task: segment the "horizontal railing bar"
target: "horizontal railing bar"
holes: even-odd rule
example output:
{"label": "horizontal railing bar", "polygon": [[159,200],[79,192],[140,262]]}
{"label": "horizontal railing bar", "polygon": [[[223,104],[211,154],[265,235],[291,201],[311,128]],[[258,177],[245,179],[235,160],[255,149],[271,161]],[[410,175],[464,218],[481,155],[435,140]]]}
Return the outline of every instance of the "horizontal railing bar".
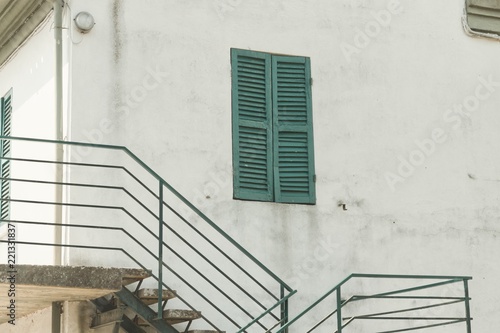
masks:
{"label": "horizontal railing bar", "polygon": [[124,166],[118,166],[105,164],[85,163],[78,162],[56,161],[49,160],[31,159],[24,158],[4,157],[0,157],[0,161],[2,159],[14,161],[27,162],[36,163],[53,164],[66,165],[77,166],[92,167],[101,168],[118,169],[122,170],[143,187],[147,191],[158,199],[157,195],[146,185],[136,176]]}
{"label": "horizontal railing bar", "polygon": [[451,321],[443,323],[439,323],[421,326],[418,326],[409,328],[386,331],[382,331],[376,333],[396,333],[409,331],[418,330],[426,328],[429,328],[443,326],[459,323],[466,321],[464,320],[454,320],[456,321]]}
{"label": "horizontal railing bar", "polygon": [[76,203],[63,203],[46,201],[34,200],[17,199],[5,198],[0,198],[1,201],[5,201],[23,203],[30,204],[53,205],[69,206],[73,207],[92,208],[106,209],[115,210],[121,210],[125,208],[117,206],[101,205],[84,204]]}
{"label": "horizontal railing bar", "polygon": [[56,144],[74,146],[80,146],[91,147],[101,149],[120,150],[124,152],[152,176],[158,180],[173,194],[199,216],[204,220],[241,252],[244,254],[282,286],[289,291],[293,290],[274,273],[261,262],[257,259],[216,224],[203,213],[188,200],[176,190],[158,174],[126,147],[113,145],[88,143],[69,141],[64,141],[44,139],[24,138],[22,137],[0,136],[0,140],[11,140],[32,142]]}
{"label": "horizontal railing bar", "polygon": [[122,190],[132,199],[143,208],[151,215],[156,219],[158,219],[158,216],[138,199],[129,191],[124,187],[108,185],[100,185],[81,183],[60,182],[52,181],[32,180],[16,178],[6,178],[0,177],[0,180],[5,180],[19,182],[36,183],[48,185],[70,186],[81,187],[98,188],[116,190]]}
{"label": "horizontal railing bar", "polygon": [[47,160],[39,159],[33,159],[16,157],[6,156],[0,156],[0,160],[6,160],[24,162],[35,163],[48,164],[71,165],[76,166],[93,167],[100,168],[121,169],[125,168],[123,166],[103,164],[91,163],[74,162],[60,161]]}
{"label": "horizontal railing bar", "polygon": [[357,316],[359,317],[355,317],[355,319],[370,320],[413,320],[420,321],[424,320],[429,321],[434,321],[455,320],[460,320],[464,321],[468,318],[456,317],[373,317]]}
{"label": "horizontal railing bar", "polygon": [[434,279],[443,280],[458,279],[462,280],[467,279],[465,280],[470,280],[473,278],[469,276],[457,276],[435,275],[405,275],[383,274],[370,274],[358,273],[354,273],[350,276],[357,278],[363,278],[396,279]]}
{"label": "horizontal railing bar", "polygon": [[438,300],[461,300],[463,301],[467,298],[461,297],[451,297],[429,296],[370,296],[357,295],[353,296],[353,301],[357,301],[362,300],[374,298],[372,299],[419,299]]}
{"label": "horizontal railing bar", "polygon": [[85,204],[69,203],[61,203],[44,201],[28,200],[2,198],[1,198],[0,197],[0,201],[6,201],[22,203],[35,204],[49,205],[62,206],[74,207],[87,208],[106,209],[115,210],[121,210],[131,218],[137,223],[145,230],[157,240],[159,241],[158,236],[157,236],[139,220],[132,214],[128,210],[123,207],[118,206],[96,205]]}
{"label": "horizontal railing bar", "polygon": [[128,252],[122,248],[109,247],[95,246],[84,245],[64,244],[56,244],[33,242],[6,240],[0,240],[0,243],[12,243],[24,245],[44,246],[57,247],[79,248],[86,249],[104,250],[113,251],[120,251],[125,254],[140,267],[147,272],[152,272],[144,266],[132,256]]}
{"label": "horizontal railing bar", "polygon": [[356,318],[363,317],[373,317],[399,313],[414,311],[432,308],[444,306],[454,304],[461,303],[462,301],[455,300],[455,301],[446,302],[442,303],[416,307],[408,308],[397,310],[382,312],[369,314],[360,316],[356,316],[345,318],[343,319],[353,318],[358,319]]}
{"label": "horizontal railing bar", "polygon": [[[277,297],[270,291],[260,282],[247,271],[212,241],[199,230],[195,227],[186,219],[171,206],[164,202],[165,206],[180,219],[186,224],[201,237],[220,253],[234,265],[239,269],[252,280],[262,289],[271,296],[277,301],[280,299]],[[265,308],[262,304],[261,307]]]}
{"label": "horizontal railing bar", "polygon": [[455,279],[457,280],[450,280],[434,283],[419,286],[415,287],[402,289],[383,293],[372,295],[370,296],[385,296],[404,293],[411,292],[419,290],[428,289],[444,285],[449,284],[460,282],[463,280]]}
{"label": "horizontal railing bar", "polygon": [[109,185],[101,185],[91,184],[77,183],[61,182],[41,180],[16,178],[8,178],[0,177],[0,180],[3,180],[17,182],[30,183],[48,185],[72,186],[79,187],[99,188],[103,189],[124,190],[124,187],[115,186]]}
{"label": "horizontal railing bar", "polygon": [[298,291],[294,290],[280,300],[275,304],[268,309],[263,313],[256,318],[246,326],[240,329],[241,330],[236,333],[242,333],[246,329],[253,325],[254,323],[262,318],[276,308],[285,302],[297,292]]}

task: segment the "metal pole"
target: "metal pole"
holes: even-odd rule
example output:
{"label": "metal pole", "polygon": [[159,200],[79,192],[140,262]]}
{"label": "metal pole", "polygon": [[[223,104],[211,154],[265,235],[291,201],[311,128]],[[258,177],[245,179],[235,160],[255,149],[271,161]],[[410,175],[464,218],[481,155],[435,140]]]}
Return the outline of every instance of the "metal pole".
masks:
{"label": "metal pole", "polygon": [[339,286],[337,290],[336,296],[337,308],[337,333],[342,333],[342,323],[341,304],[341,287]]}
{"label": "metal pole", "polygon": [[163,308],[162,304],[163,298],[163,284],[162,286],[163,278],[163,184],[161,180],[159,182],[159,232],[158,236],[159,240],[159,244],[158,257],[159,257],[158,266],[158,319],[161,320],[163,315]]}
{"label": "metal pole", "polygon": [[[54,4],[54,35],[56,43],[55,48],[55,57],[56,61],[55,66],[55,102],[56,108],[55,112],[56,130],[56,140],[61,141],[63,140],[63,124],[62,120],[63,116],[63,71],[62,67],[63,61],[63,49],[62,36],[63,14],[64,0],[56,0]],[[63,165],[57,163],[55,173],[56,182],[63,182]],[[63,207],[58,205],[55,208],[55,222],[62,225]],[[56,248],[54,251],[54,262],[57,266],[62,264],[62,259],[61,248]],[[55,202],[62,202],[63,196],[63,190],[62,186],[55,186]],[[62,145],[56,144],[56,161],[62,162],[63,159],[64,149]],[[55,238],[54,243],[58,244],[62,243],[62,228],[56,226],[54,236]]]}
{"label": "metal pole", "polygon": [[[280,307],[281,317],[280,319],[281,323],[281,327],[285,326],[288,322],[288,300],[287,300],[281,304]],[[285,288],[281,283],[280,285],[280,299],[283,299],[285,296]],[[282,332],[284,333],[288,333],[288,328],[287,328]]]}
{"label": "metal pole", "polygon": [[466,321],[467,329],[467,333],[471,333],[471,325],[470,308],[469,295],[468,284],[468,280],[466,279],[464,279],[464,283],[465,303]]}

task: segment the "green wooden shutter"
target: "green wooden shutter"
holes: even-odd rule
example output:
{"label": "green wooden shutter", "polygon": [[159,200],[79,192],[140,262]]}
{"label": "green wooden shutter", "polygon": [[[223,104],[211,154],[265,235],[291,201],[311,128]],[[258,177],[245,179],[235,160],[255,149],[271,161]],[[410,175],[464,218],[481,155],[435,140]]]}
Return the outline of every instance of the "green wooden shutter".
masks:
{"label": "green wooden shutter", "polygon": [[232,75],[233,152],[234,198],[267,201],[273,201],[272,139],[271,86],[271,58],[269,54],[244,50],[231,49]]}
{"label": "green wooden shutter", "polygon": [[316,200],[315,196],[314,171],[314,154],[313,143],[310,60],[304,57],[272,56],[272,65],[273,96],[274,178],[275,201],[289,203],[305,203],[314,204]]}
{"label": "green wooden shutter", "polygon": [[[0,134],[3,136],[11,136],[12,120],[12,89],[7,95],[2,98],[1,103],[1,123]],[[10,199],[10,180],[8,180],[11,176],[11,164],[9,160],[0,159],[1,189],[1,199]],[[10,201],[6,201],[2,200],[0,204],[0,217],[1,221],[10,220]],[[0,157],[11,157],[11,140],[2,140],[0,146]]]}

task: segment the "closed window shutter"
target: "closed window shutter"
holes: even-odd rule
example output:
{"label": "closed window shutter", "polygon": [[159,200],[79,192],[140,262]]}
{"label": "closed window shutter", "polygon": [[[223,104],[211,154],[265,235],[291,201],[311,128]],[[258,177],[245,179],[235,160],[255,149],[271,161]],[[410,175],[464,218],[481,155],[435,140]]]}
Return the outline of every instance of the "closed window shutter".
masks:
{"label": "closed window shutter", "polygon": [[[6,96],[2,98],[1,107],[1,136],[11,136],[12,120],[12,89]],[[11,169],[10,160],[1,159],[0,171],[1,177],[1,199],[10,199],[10,185]],[[10,201],[2,200],[0,206],[1,221],[10,220]],[[2,157],[11,157],[11,140],[2,140],[0,153]]]}
{"label": "closed window shutter", "polygon": [[300,57],[272,56],[272,65],[273,99],[274,153],[274,185],[276,202],[314,204],[316,200],[315,196],[312,115],[310,62],[308,58]]}
{"label": "closed window shutter", "polygon": [[272,140],[271,83],[271,55],[263,53],[243,50],[231,49],[232,74],[233,152],[234,197],[240,199],[267,201],[273,200]]}

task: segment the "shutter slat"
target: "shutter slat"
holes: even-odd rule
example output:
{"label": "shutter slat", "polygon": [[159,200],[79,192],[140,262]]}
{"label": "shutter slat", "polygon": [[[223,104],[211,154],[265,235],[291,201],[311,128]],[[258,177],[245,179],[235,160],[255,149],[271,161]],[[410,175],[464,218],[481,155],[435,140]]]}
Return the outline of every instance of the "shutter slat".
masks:
{"label": "shutter slat", "polygon": [[272,186],[273,182],[272,167],[272,140],[271,87],[270,83],[271,75],[271,59],[269,55],[263,53],[232,49],[231,53],[232,75],[233,139],[234,196],[235,198],[251,200],[272,200]]}

